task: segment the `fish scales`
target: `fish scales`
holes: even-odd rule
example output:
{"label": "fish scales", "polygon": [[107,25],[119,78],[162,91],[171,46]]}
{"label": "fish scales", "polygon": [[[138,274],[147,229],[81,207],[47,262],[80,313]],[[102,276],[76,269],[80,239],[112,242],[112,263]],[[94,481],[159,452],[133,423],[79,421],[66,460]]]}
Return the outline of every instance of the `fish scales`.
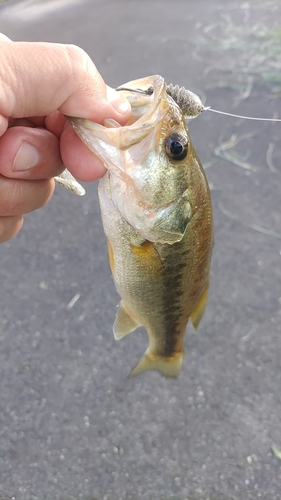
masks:
{"label": "fish scales", "polygon": [[210,263],[213,244],[213,228],[210,192],[204,171],[191,142],[186,123],[186,117],[194,117],[202,111],[198,102],[198,97],[188,91],[188,105],[182,110],[179,104],[184,100],[183,89],[169,86],[168,90],[162,77],[157,75],[127,83],[119,89],[132,104],[132,118],[124,128],[108,119],[104,126],[77,118],[69,118],[70,123],[84,142],[104,163],[108,170],[99,185],[99,195],[103,225],[108,242],[109,260],[116,287],[121,299],[113,329],[115,338],[121,338],[141,325],[146,328],[149,339],[148,349],[131,374],[136,375],[150,369],[155,369],[167,376],[177,376],[181,368],[184,349],[183,338],[189,317],[197,329],[205,308],[208,292]]}

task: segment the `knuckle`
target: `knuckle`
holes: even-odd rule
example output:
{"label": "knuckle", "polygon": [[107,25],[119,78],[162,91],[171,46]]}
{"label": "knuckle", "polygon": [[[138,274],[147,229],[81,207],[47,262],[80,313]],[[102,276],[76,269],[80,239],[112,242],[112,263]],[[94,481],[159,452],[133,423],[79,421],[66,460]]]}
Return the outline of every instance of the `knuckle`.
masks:
{"label": "knuckle", "polygon": [[7,180],[1,180],[1,190],[2,194],[1,199],[1,215],[7,216],[20,215],[21,213],[21,207],[23,196],[23,189],[22,182],[15,180],[11,179]]}
{"label": "knuckle", "polygon": [[80,88],[87,88],[90,75],[90,80],[95,82],[93,86],[99,86],[101,81],[102,80],[96,67],[94,63],[91,59],[89,55],[80,47],[76,45],[66,45],[65,47],[72,73],[72,77],[77,83]]}
{"label": "knuckle", "polygon": [[68,59],[71,66],[74,70],[81,69],[81,68],[86,70],[87,66],[89,63],[90,59],[88,55],[83,49],[76,45],[66,45],[65,48]]}
{"label": "knuckle", "polygon": [[30,181],[14,179],[4,180],[2,177],[0,184],[0,216],[8,217],[9,216],[21,216],[21,215],[35,210],[43,206],[48,202],[52,195],[54,190],[54,180],[52,179]]}

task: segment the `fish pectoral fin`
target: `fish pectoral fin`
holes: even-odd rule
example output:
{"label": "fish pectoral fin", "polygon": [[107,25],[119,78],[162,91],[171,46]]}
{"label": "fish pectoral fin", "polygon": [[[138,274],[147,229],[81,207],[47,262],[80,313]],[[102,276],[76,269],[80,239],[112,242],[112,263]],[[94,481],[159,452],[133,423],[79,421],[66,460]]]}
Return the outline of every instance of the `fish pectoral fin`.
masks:
{"label": "fish pectoral fin", "polygon": [[129,333],[133,331],[138,327],[141,326],[130,314],[127,310],[126,307],[122,301],[121,301],[118,307],[118,309],[115,321],[113,327],[113,331],[115,339],[117,340],[123,337]]}
{"label": "fish pectoral fin", "polygon": [[170,378],[176,378],[181,370],[183,355],[183,351],[178,352],[173,355],[169,357],[154,355],[148,349],[137,365],[133,368],[130,374],[131,377],[137,376],[149,370],[154,370],[158,371],[163,375]]}
{"label": "fish pectoral fin", "polygon": [[152,230],[154,237],[158,238],[154,241],[164,242],[170,244],[181,241],[189,223],[192,218],[192,209],[189,200],[190,195],[188,191],[182,195],[180,199],[173,203],[165,209],[161,210],[156,220]]}
{"label": "fish pectoral fin", "polygon": [[195,330],[198,328],[199,324],[204,313],[205,308],[207,303],[209,286],[209,283],[208,283],[201,297],[197,303],[190,317],[191,317],[192,322]]}
{"label": "fish pectoral fin", "polygon": [[144,266],[144,268],[152,270],[156,272],[163,270],[163,264],[154,243],[146,240],[139,246],[131,244],[130,246],[131,250],[135,256],[135,257],[140,258],[140,264]]}

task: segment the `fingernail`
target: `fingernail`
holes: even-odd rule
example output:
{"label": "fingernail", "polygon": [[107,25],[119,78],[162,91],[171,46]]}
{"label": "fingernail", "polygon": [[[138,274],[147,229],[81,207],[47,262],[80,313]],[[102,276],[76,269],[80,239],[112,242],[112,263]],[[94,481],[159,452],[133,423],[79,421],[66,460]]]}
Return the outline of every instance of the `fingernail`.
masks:
{"label": "fingernail", "polygon": [[126,98],[123,95],[112,88],[108,86],[107,87],[107,98],[110,103],[115,110],[121,114],[125,114],[130,108],[130,104]]}
{"label": "fingernail", "polygon": [[16,171],[22,171],[30,169],[34,167],[39,161],[39,155],[37,150],[34,146],[29,143],[25,141],[22,141],[21,145],[15,157],[13,165],[13,170]]}

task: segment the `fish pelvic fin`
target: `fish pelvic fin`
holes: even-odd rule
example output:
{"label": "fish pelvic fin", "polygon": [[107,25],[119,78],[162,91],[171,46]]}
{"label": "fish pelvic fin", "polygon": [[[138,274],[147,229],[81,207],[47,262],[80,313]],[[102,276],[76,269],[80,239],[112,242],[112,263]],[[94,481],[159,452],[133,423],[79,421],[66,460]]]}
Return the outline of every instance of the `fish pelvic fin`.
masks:
{"label": "fish pelvic fin", "polygon": [[115,339],[117,340],[123,337],[129,333],[133,331],[138,327],[141,326],[130,314],[122,300],[119,304],[115,321],[113,327],[113,331]]}
{"label": "fish pelvic fin", "polygon": [[137,376],[145,372],[150,370],[154,370],[158,371],[163,375],[170,378],[175,378],[178,376],[181,369],[183,357],[183,350],[179,352],[175,353],[169,357],[160,356],[152,354],[149,349],[148,349],[137,365],[133,368],[130,374],[131,378]]}
{"label": "fish pelvic fin", "polygon": [[197,303],[190,317],[191,317],[192,322],[195,330],[197,329],[204,313],[205,308],[207,303],[209,286],[208,282],[207,285],[201,297]]}

